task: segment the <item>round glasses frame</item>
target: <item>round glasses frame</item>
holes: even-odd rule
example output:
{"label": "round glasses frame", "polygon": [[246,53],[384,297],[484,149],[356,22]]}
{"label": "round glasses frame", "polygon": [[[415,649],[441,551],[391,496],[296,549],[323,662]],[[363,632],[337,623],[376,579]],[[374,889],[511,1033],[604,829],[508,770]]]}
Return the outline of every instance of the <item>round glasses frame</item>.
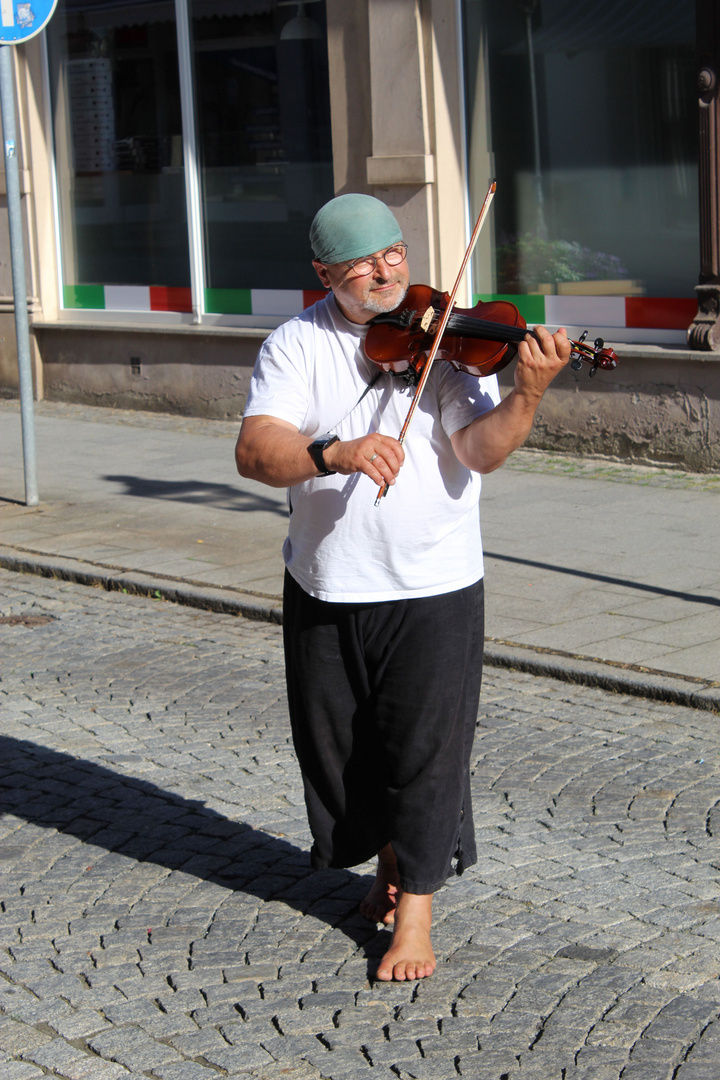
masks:
{"label": "round glasses frame", "polygon": [[375,271],[378,261],[382,259],[388,266],[394,267],[402,264],[407,256],[407,244],[401,242],[393,245],[377,256],[371,256],[361,257],[346,264],[347,273],[353,272],[358,277],[368,276]]}

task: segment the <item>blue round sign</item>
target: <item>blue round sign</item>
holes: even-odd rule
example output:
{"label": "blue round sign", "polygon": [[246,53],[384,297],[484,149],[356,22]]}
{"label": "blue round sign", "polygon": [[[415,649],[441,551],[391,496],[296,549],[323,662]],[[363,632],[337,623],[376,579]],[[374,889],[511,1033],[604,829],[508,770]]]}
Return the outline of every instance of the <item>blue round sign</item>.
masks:
{"label": "blue round sign", "polygon": [[20,43],[28,40],[42,31],[54,12],[57,4],[57,0],[0,0],[0,44]]}

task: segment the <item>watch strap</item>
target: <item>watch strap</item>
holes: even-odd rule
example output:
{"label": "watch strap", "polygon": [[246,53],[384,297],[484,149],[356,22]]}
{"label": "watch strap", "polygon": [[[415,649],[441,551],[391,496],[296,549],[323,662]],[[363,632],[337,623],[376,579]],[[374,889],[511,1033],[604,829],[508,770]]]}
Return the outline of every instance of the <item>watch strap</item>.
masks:
{"label": "watch strap", "polygon": [[323,453],[326,448],[339,440],[338,436],[323,436],[315,440],[308,445],[308,451],[320,476],[325,476],[334,475],[334,470],[328,469],[323,457]]}

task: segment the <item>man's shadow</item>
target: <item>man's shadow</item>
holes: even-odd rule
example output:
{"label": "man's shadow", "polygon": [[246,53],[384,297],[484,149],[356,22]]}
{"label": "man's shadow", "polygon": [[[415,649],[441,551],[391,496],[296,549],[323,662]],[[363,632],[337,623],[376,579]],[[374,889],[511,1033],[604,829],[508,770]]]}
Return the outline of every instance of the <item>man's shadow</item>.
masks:
{"label": "man's shadow", "polygon": [[170,501],[178,501],[197,505],[242,512],[264,511],[283,517],[287,517],[287,507],[284,502],[253,492],[246,491],[237,486],[223,483],[212,483],[200,480],[190,480],[174,481],[162,479],[122,474],[107,474],[101,479],[125,486],[122,494],[134,497]]}
{"label": "man's shadow", "polygon": [[[369,886],[368,878],[345,870],[313,871],[308,853],[292,843],[218,814],[198,801],[189,800],[137,778],[116,773],[96,763],[21,740],[0,735],[0,813],[13,815],[36,825],[55,829],[85,842],[142,862],[149,862],[254,896],[263,901],[280,900],[303,915],[309,914],[344,932],[368,958],[368,972],[371,976],[388,945],[387,931],[379,931],[359,915],[356,907]],[[7,855],[13,851],[12,838],[6,839]]]}

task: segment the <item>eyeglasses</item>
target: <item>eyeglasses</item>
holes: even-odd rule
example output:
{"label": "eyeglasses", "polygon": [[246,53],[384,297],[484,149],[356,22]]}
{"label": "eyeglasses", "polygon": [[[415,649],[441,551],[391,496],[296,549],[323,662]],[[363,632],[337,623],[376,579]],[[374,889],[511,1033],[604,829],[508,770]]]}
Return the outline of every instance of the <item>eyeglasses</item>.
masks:
{"label": "eyeglasses", "polygon": [[352,272],[357,276],[361,277],[371,275],[375,270],[378,262],[381,258],[387,266],[394,267],[399,265],[405,261],[407,253],[407,245],[403,242],[392,246],[376,257],[372,256],[362,257],[349,262],[346,267],[348,273]]}

